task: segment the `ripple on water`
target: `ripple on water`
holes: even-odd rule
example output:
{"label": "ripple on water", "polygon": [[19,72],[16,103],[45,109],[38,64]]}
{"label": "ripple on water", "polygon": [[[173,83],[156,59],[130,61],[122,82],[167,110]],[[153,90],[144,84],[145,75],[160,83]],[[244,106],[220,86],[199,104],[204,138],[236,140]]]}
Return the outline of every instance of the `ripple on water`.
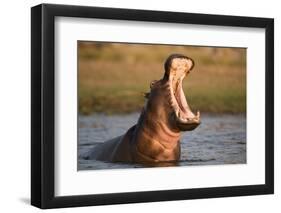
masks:
{"label": "ripple on water", "polygon": [[[201,116],[202,122],[200,126],[195,130],[190,132],[184,132],[181,137],[181,160],[176,164],[180,166],[201,165],[235,164],[242,164],[246,163],[246,119],[244,115],[203,115]],[[79,116],[78,145],[78,170],[104,169],[137,168],[143,167],[142,165],[134,164],[116,163],[112,163],[93,160],[86,160],[81,157],[83,153],[87,152],[97,145],[115,137],[123,134],[138,121],[139,113],[131,113],[133,114],[121,115],[113,115],[109,116],[102,114],[96,114],[89,116]]]}

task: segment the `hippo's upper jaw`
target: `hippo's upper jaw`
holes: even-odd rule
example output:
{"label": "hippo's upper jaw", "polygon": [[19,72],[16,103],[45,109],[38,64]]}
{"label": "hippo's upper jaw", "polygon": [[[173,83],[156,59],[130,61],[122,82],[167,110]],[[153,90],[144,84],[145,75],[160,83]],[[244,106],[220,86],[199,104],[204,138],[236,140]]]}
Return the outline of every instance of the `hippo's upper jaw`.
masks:
{"label": "hippo's upper jaw", "polygon": [[196,115],[192,112],[188,104],[184,94],[182,86],[182,82],[186,75],[188,75],[192,69],[194,65],[193,60],[185,56],[181,55],[172,55],[169,60],[169,57],[165,65],[166,70],[165,74],[169,83],[170,101],[173,111],[171,118],[176,122],[176,126],[182,131],[189,131],[195,129],[200,123],[200,115],[199,110]]}

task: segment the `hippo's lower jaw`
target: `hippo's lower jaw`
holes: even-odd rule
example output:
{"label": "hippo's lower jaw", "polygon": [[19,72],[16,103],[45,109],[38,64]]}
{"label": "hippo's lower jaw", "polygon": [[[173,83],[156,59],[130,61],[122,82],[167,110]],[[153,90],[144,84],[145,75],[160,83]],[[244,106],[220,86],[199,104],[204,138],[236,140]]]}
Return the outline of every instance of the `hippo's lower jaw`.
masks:
{"label": "hippo's lower jaw", "polygon": [[184,59],[179,59],[174,59],[171,65],[171,69],[169,77],[169,86],[170,104],[173,109],[173,112],[171,118],[175,121],[178,128],[182,131],[190,131],[196,128],[200,123],[200,114],[199,110],[195,116],[193,112],[192,112],[188,104],[182,88],[182,82],[185,77],[190,71],[191,69],[188,68],[192,67],[192,60]]}
{"label": "hippo's lower jaw", "polygon": [[194,118],[190,118],[184,119],[179,116],[181,115],[176,115],[176,114],[174,111],[173,114],[171,117],[175,122],[178,128],[182,131],[191,131],[195,129],[201,123],[200,120],[200,113],[198,112],[196,116]]}

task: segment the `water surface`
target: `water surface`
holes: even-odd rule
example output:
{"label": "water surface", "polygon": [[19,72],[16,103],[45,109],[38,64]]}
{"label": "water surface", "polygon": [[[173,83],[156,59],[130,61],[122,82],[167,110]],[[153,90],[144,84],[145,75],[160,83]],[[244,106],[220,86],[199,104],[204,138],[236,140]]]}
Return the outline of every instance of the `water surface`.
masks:
{"label": "water surface", "polygon": [[[246,163],[246,119],[245,115],[217,114],[207,114],[201,113],[201,125],[193,131],[189,132],[182,132],[181,141],[181,159],[177,165],[179,166],[202,165],[233,164],[242,164]],[[132,114],[120,115],[113,115],[95,114],[88,116],[79,115],[78,144],[78,170],[129,168],[144,167],[141,165],[135,164],[115,163],[111,163],[93,160],[86,160],[81,157],[84,153],[90,150],[98,144],[115,137],[124,134],[129,128],[135,124],[139,117],[139,113],[130,113]]]}

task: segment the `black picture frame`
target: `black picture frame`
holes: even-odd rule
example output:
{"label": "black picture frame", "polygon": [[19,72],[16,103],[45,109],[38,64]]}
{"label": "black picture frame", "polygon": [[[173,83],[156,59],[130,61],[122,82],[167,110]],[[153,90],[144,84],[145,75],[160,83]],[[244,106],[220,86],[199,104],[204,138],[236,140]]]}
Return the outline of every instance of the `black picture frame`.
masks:
{"label": "black picture frame", "polygon": [[[202,14],[155,11],[105,8],[99,7],[75,6],[46,4],[42,4],[31,8],[31,204],[40,208],[54,208],[98,205],[175,200],[205,198],[215,198],[220,197],[270,194],[274,193],[274,77],[274,19],[264,18]],[[55,174],[54,165],[55,113],[54,56],[54,25],[55,17],[68,17],[93,18],[116,20],[126,20],[151,22],[174,23],[208,25],[259,28],[265,29],[266,38],[265,57],[265,89],[266,99],[265,113],[266,117],[265,140],[265,184],[257,185],[235,186],[216,187],[212,188],[184,189],[156,191],[102,194],[63,196],[56,197],[54,194],[55,181],[54,183]]]}

